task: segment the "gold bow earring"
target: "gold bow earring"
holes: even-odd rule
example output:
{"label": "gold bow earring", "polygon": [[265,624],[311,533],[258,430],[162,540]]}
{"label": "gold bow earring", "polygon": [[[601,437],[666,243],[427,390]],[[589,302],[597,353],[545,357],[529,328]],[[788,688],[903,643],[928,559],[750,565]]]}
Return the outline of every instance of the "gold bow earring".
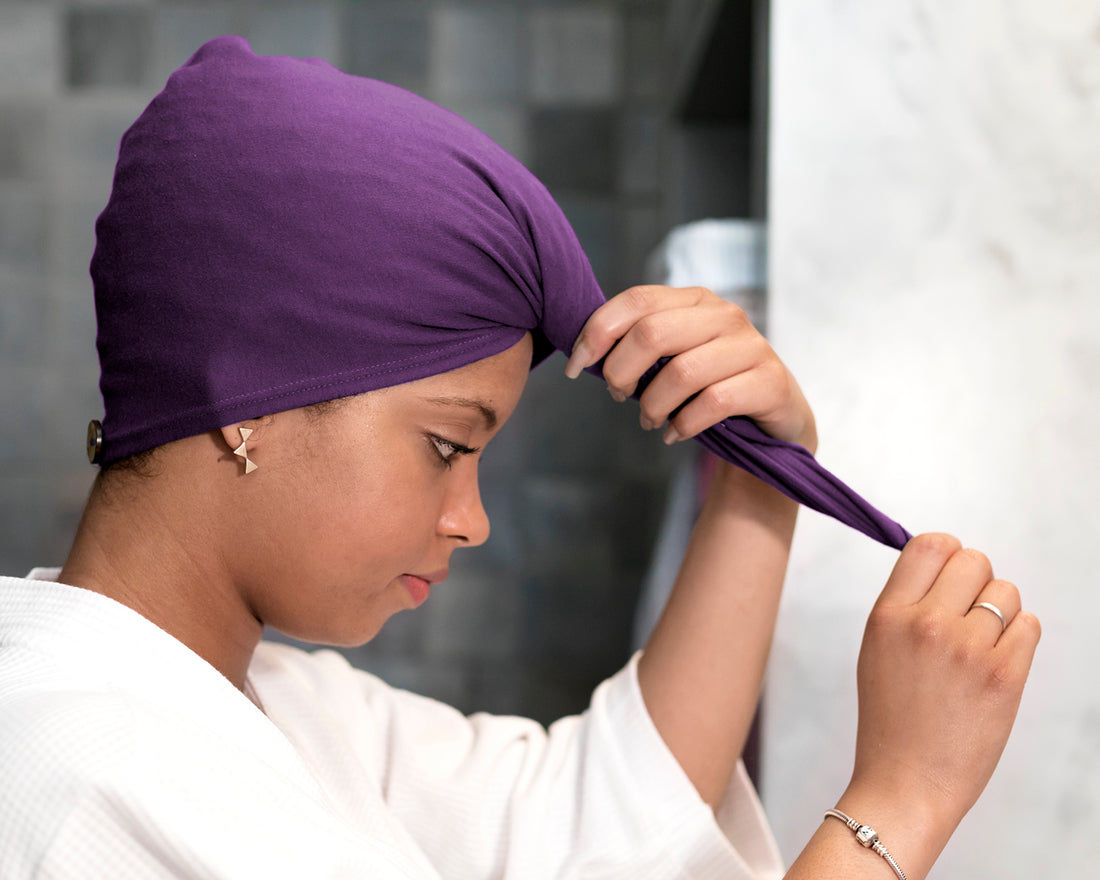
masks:
{"label": "gold bow earring", "polygon": [[240,429],[241,443],[232,453],[243,460],[245,475],[250,474],[259,467],[248,458],[247,441],[254,430],[242,427]]}

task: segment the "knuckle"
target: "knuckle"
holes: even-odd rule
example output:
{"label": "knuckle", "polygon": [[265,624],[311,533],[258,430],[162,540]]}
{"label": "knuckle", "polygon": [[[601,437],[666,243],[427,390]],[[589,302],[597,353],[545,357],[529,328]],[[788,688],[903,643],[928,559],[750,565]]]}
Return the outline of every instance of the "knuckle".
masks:
{"label": "knuckle", "polygon": [[609,311],[602,314],[597,314],[590,318],[575,342],[574,347],[582,341],[594,349],[603,350],[609,347],[616,340],[610,325],[614,318]]}
{"label": "knuckle", "polygon": [[732,411],[734,403],[732,391],[722,384],[710,385],[700,393],[699,398],[709,411],[716,413],[727,414]]}
{"label": "knuckle", "polygon": [[882,605],[876,605],[871,611],[868,617],[867,626],[868,630],[875,633],[893,629],[896,625],[896,611],[893,607]]}
{"label": "knuckle", "polygon": [[697,356],[690,352],[684,352],[677,356],[669,362],[665,369],[669,370],[670,376],[678,385],[693,385],[697,380],[702,368]]}
{"label": "knuckle", "polygon": [[953,536],[945,533],[925,533],[912,538],[907,547],[912,552],[945,558],[962,548],[961,542]]}
{"label": "knuckle", "polygon": [[664,321],[658,315],[650,315],[639,320],[635,326],[635,331],[641,345],[652,351],[664,351],[667,334],[667,328]]}
{"label": "knuckle", "polygon": [[781,398],[786,398],[791,393],[791,378],[789,373],[781,362],[775,358],[766,358],[762,363],[761,368],[768,388],[772,394]]}
{"label": "knuckle", "polygon": [[1025,628],[1028,632],[1033,642],[1036,643],[1040,640],[1042,633],[1042,627],[1040,621],[1033,613],[1026,611],[1020,611],[1017,615],[1013,622]]}
{"label": "knuckle", "polygon": [[992,576],[992,564],[985,554],[973,548],[964,548],[956,552],[974,566],[984,572],[988,581]]}
{"label": "knuckle", "polygon": [[999,692],[1007,690],[1015,690],[1018,686],[1018,679],[1015,665],[1010,658],[1002,657],[989,662],[986,673],[986,684],[989,689],[995,692]]}
{"label": "knuckle", "polygon": [[730,303],[723,300],[721,303],[726,321],[734,327],[752,326],[746,311],[740,306],[734,303]]}
{"label": "knuckle", "polygon": [[680,289],[694,295],[695,299],[695,306],[709,299],[724,302],[712,290],[704,286],[696,285],[685,287]]}
{"label": "knuckle", "polygon": [[933,645],[939,643],[944,637],[947,626],[944,614],[938,610],[924,610],[915,615],[912,625],[912,633],[918,644],[927,645]]}
{"label": "knuckle", "polygon": [[661,288],[655,285],[639,285],[626,289],[621,295],[626,301],[629,308],[642,313],[649,311],[659,302]]}
{"label": "knuckle", "polygon": [[603,370],[603,377],[609,389],[620,391],[625,393],[626,385],[625,370],[619,366],[610,359],[605,362]]}
{"label": "knuckle", "polygon": [[951,652],[951,658],[956,665],[965,669],[968,669],[972,667],[976,659],[980,654],[980,650],[968,641],[962,640],[953,645]]}
{"label": "knuckle", "polygon": [[994,579],[989,582],[988,586],[994,590],[996,595],[1002,599],[1002,601],[1020,603],[1020,594],[1016,585],[1006,580],[1000,579]]}

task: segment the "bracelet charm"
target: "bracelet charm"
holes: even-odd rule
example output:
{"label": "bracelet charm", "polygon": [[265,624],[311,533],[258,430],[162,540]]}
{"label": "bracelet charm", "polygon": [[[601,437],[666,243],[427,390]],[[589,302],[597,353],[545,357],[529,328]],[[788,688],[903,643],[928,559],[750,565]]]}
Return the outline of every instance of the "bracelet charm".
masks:
{"label": "bracelet charm", "polygon": [[829,809],[825,811],[824,818],[832,817],[840,820],[854,832],[857,840],[863,847],[871,849],[877,854],[884,859],[900,880],[907,880],[906,876],[879,838],[877,833],[870,825],[864,825],[837,809]]}

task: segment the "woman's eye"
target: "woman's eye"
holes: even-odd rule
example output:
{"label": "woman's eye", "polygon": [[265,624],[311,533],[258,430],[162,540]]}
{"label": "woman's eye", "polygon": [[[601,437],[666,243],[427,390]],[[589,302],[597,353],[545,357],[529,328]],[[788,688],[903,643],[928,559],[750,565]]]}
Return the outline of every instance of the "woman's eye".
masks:
{"label": "woman's eye", "polygon": [[433,448],[441,463],[449,468],[457,456],[474,454],[479,452],[480,448],[470,447],[434,434],[427,434]]}
{"label": "woman's eye", "polygon": [[450,467],[454,457],[464,450],[462,447],[444,438],[432,435],[430,439],[434,449],[443,463]]}

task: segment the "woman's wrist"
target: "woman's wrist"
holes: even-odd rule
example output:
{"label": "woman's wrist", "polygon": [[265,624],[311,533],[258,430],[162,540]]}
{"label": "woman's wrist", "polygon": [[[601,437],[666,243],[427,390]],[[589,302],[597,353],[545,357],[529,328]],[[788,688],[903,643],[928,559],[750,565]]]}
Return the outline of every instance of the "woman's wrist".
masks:
{"label": "woman's wrist", "polygon": [[905,787],[896,785],[896,781],[886,779],[874,785],[852,782],[837,802],[834,806],[861,824],[873,827],[879,838],[910,880],[925,876],[948,841],[957,824],[925,799],[906,792]]}
{"label": "woman's wrist", "polygon": [[743,469],[718,459],[707,492],[707,504],[735,516],[747,516],[755,520],[774,520],[774,524],[783,526],[784,530],[798,510],[798,504],[775,488]]}

